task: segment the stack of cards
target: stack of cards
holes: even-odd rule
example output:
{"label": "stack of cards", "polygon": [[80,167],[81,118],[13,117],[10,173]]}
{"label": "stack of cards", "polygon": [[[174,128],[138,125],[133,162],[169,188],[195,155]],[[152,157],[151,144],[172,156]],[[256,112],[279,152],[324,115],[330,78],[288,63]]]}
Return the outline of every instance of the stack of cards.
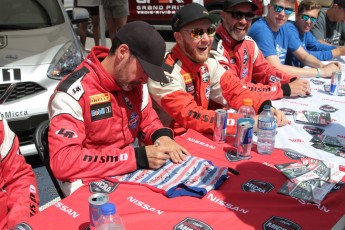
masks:
{"label": "stack of cards", "polygon": [[289,180],[280,188],[279,193],[293,197],[302,199],[310,202],[317,203],[321,203],[326,196],[338,182],[342,180],[342,179],[345,174],[345,172],[339,171],[339,165],[335,163],[325,162],[311,158],[302,158],[300,162],[287,163],[283,164],[279,164],[275,165]]}
{"label": "stack of cards", "polygon": [[345,157],[345,145],[344,147],[340,141],[339,141],[337,137],[327,135],[319,134],[315,134],[311,140],[312,144],[313,147],[324,151],[329,152],[342,157]]}

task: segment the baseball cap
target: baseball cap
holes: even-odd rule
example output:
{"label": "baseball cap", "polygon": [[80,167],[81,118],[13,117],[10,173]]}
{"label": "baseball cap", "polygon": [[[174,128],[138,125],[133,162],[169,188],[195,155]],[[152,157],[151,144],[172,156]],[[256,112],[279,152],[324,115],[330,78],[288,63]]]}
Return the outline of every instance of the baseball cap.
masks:
{"label": "baseball cap", "polygon": [[334,4],[337,4],[343,7],[345,7],[345,0],[334,0]]}
{"label": "baseball cap", "polygon": [[156,81],[165,83],[169,82],[164,73],[162,66],[166,49],[165,41],[153,26],[143,21],[134,21],[126,24],[122,27],[119,30],[116,34],[116,36],[120,41],[128,46],[133,55],[137,58],[145,72],[150,78]]}
{"label": "baseball cap", "polygon": [[219,14],[209,14],[209,13],[206,8],[201,5],[197,3],[190,3],[181,8],[177,11],[173,17],[171,22],[173,31],[176,32],[180,31],[180,29],[189,23],[201,19],[209,19],[211,22],[213,24],[217,22],[221,19]]}
{"label": "baseball cap", "polygon": [[251,0],[225,0],[223,3],[223,11],[225,11],[232,7],[234,7],[236,5],[244,3],[247,3],[251,5],[253,11],[257,10],[258,8],[258,6]]}

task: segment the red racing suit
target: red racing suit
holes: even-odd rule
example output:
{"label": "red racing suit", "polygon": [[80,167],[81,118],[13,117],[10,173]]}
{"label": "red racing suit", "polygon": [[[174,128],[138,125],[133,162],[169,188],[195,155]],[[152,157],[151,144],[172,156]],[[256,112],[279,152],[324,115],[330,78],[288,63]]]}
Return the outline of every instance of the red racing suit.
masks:
{"label": "red racing suit", "polygon": [[[220,105],[220,107],[231,108],[238,110],[241,105],[244,98],[249,98],[253,99],[253,106],[256,112],[263,108],[264,104],[272,104],[269,100],[258,93],[250,91],[240,82],[238,77],[230,70],[227,71],[218,61],[211,56],[204,64],[198,64],[188,59],[183,53],[177,44],[175,45],[170,53],[167,54],[164,66],[165,73],[170,82],[166,84],[153,81],[149,78],[148,83],[150,94],[156,103],[155,107],[158,114],[164,125],[172,128],[176,134],[181,134],[190,128],[202,133],[213,133],[215,111],[209,109],[209,102],[212,101]],[[236,129],[236,120],[239,116],[228,112],[228,122],[227,133],[234,134]]]}
{"label": "red racing suit", "polygon": [[151,100],[146,85],[141,85],[129,92],[123,91],[103,67],[99,60],[103,59],[108,55],[109,49],[102,47],[94,47],[81,65],[72,73],[61,81],[49,101],[48,110],[50,118],[49,134],[49,146],[52,171],[56,177],[64,182],[62,188],[65,194],[68,195],[84,183],[100,180],[109,177],[123,174],[134,171],[139,168],[144,168],[148,166],[145,147],[133,147],[132,145],[137,137],[145,144],[151,144],[161,136],[173,136],[172,129],[164,128],[152,106]]}
{"label": "red racing suit", "polygon": [[0,159],[0,223],[0,229],[8,229],[30,217],[38,213],[38,204],[39,202],[38,189],[35,175],[30,165],[26,163],[25,158],[20,154],[19,147],[19,142],[17,137],[10,129],[6,120],[3,120],[0,116],[0,148],[1,152]]}
{"label": "red racing suit", "polygon": [[[291,76],[269,64],[266,60],[253,39],[246,35],[244,41],[236,41],[226,31],[221,23],[217,29],[217,34],[214,40],[211,53],[217,58],[220,63],[226,66],[230,64],[230,67],[239,77],[242,83],[244,84],[252,91],[260,92],[262,94],[268,95],[271,100],[282,98],[284,96],[290,96],[291,92],[290,87],[288,84],[297,78]],[[225,56],[226,60],[223,60]],[[220,54],[223,58],[219,56]]]}

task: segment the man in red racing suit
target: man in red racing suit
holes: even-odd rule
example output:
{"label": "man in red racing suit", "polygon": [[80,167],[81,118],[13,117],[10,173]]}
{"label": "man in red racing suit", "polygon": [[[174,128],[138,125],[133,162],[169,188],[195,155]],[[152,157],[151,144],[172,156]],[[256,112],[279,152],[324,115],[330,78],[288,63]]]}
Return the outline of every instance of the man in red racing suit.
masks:
{"label": "man in red racing suit", "polygon": [[38,189],[35,175],[30,165],[26,163],[25,158],[19,153],[19,142],[17,137],[11,130],[8,125],[6,120],[3,120],[0,116],[0,147],[1,151],[0,160],[0,217],[0,229],[8,229],[30,217],[38,213],[38,204],[39,202]]}
{"label": "man in red racing suit", "polygon": [[231,0],[226,0],[223,4],[223,10],[221,13],[222,19],[222,23],[218,26],[215,38],[213,43],[211,52],[222,65],[229,66],[235,72],[240,79],[242,83],[246,85],[251,91],[259,92],[263,95],[267,95],[271,100],[292,96],[303,96],[307,94],[305,88],[310,89],[309,81],[304,80],[293,77],[286,73],[277,69],[267,62],[254,40],[246,35],[251,25],[254,15],[252,12],[258,8],[256,4],[249,0],[245,1]]}
{"label": "man in red racing suit", "polygon": [[[248,90],[239,80],[239,79],[232,70],[226,71],[210,54],[209,56],[215,30],[213,23],[218,19],[217,15],[208,14],[207,10],[202,6],[196,3],[191,3],[181,8],[174,16],[172,22],[176,43],[171,52],[167,54],[164,67],[166,76],[171,80],[166,84],[160,84],[149,79],[148,83],[150,94],[156,103],[156,109],[163,124],[172,128],[176,134],[180,134],[191,128],[203,133],[213,133],[215,111],[208,108],[210,101],[217,103],[222,107],[238,109],[242,104],[243,98],[249,98],[253,99],[253,107],[258,114],[265,104],[271,104],[267,96]],[[228,113],[227,133],[235,134],[236,125],[237,114]],[[277,120],[278,125],[286,124],[286,118],[281,111],[274,110],[275,114],[278,115]]]}
{"label": "man in red racing suit", "polygon": [[[127,24],[118,31],[110,50],[103,47],[94,47],[84,61],[75,72],[64,78],[57,87],[49,102],[50,125],[49,130],[49,145],[51,166],[55,176],[62,181],[62,189],[67,196],[83,184],[95,181],[145,168],[160,168],[169,158],[175,163],[180,163],[188,152],[174,141],[171,129],[164,128],[153,108],[146,84],[148,77],[162,82],[166,81],[162,67],[165,50],[165,41],[151,25],[141,21],[136,21]],[[136,147],[132,146],[137,138],[147,146]],[[145,39],[140,38],[145,35]]]}

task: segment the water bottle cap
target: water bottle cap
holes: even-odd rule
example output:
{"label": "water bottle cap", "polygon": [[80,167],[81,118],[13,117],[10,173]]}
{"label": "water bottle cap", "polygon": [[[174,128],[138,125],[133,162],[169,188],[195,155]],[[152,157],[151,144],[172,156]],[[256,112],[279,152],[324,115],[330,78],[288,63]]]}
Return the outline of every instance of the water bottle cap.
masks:
{"label": "water bottle cap", "polygon": [[253,105],[253,100],[248,98],[244,98],[246,99],[243,99],[242,103],[244,104],[242,105],[251,106]]}
{"label": "water bottle cap", "polygon": [[101,211],[103,215],[112,215],[116,213],[116,206],[112,203],[106,203],[101,206]]}

